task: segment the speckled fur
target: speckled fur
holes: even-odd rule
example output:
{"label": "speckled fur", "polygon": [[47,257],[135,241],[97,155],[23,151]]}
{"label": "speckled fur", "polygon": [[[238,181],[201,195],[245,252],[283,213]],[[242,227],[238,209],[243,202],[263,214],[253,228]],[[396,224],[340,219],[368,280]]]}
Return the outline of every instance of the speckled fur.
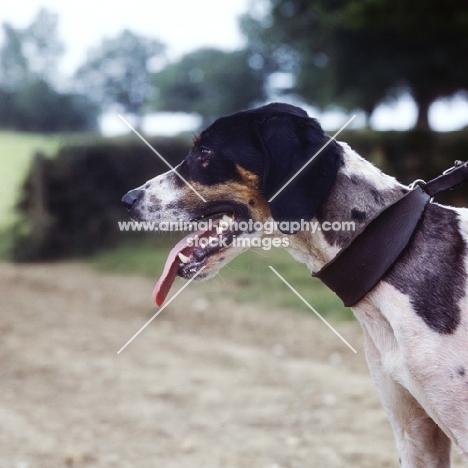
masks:
{"label": "speckled fur", "polygon": [[[452,443],[468,458],[468,300],[466,274],[468,267],[467,243],[468,239],[468,210],[451,208],[433,204],[427,210],[407,250],[394,267],[353,309],[363,329],[366,357],[376,388],[394,431],[401,468],[446,468],[450,466],[450,447]],[[321,203],[312,221],[354,220],[361,227],[381,210],[401,197],[409,189],[364,160],[345,143],[339,143],[340,154],[339,169],[333,186]],[[266,221],[272,219],[270,207],[262,193],[260,175],[262,161],[252,160],[256,169],[252,170],[237,164],[235,175],[224,167],[218,169],[218,174],[233,174],[230,179],[218,182],[209,176],[210,166],[218,164],[212,153],[205,156],[199,152],[194,156],[202,160],[199,178],[193,186],[210,202],[229,199],[243,205],[253,220]],[[155,221],[188,219],[203,211],[203,204],[193,192],[178,180],[173,171],[154,178],[139,189],[138,200],[129,209],[133,217],[141,221]],[[356,233],[349,232],[318,231],[314,233],[301,231],[288,237],[290,253],[299,261],[307,264],[311,272],[316,271],[333,258]],[[229,249],[210,263],[207,276],[212,276],[240,251]],[[229,117],[223,119],[224,128],[229,128]],[[296,118],[304,119],[303,112],[296,111]],[[242,151],[250,150],[244,139]],[[204,142],[202,137],[195,142],[195,146]],[[209,183],[200,183],[204,177]]]}

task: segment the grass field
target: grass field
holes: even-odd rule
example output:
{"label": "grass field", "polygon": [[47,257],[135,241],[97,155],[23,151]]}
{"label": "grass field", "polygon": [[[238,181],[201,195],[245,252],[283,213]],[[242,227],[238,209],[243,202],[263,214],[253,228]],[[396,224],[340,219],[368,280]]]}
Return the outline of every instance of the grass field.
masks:
{"label": "grass field", "polygon": [[0,137],[0,228],[3,228],[12,222],[14,218],[13,207],[19,195],[19,191],[26,174],[35,151],[41,151],[47,154],[54,154],[63,141],[63,137],[55,135],[53,136],[5,131],[1,131]]}
{"label": "grass field", "polygon": [[[339,299],[316,278],[312,278],[305,265],[299,264],[285,250],[274,248],[268,251],[260,249],[252,249],[242,254],[222,269],[216,277],[204,283],[208,295],[229,295],[239,302],[254,303],[262,303],[270,306],[294,308],[312,313],[302,301],[269,269],[269,265],[273,266],[320,314],[337,319],[349,320],[353,317],[351,310],[344,307]],[[154,279],[155,283],[162,271],[167,256],[175,241],[166,238],[134,244],[125,245],[99,253],[93,257],[92,262],[98,269],[123,274],[140,274]],[[171,291],[172,295],[185,283],[181,280],[177,279]]]}

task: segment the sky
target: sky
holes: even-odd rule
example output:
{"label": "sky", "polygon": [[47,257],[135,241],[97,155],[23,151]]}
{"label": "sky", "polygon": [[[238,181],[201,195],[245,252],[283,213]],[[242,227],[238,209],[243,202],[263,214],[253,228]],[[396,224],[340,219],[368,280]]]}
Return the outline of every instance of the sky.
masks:
{"label": "sky", "polygon": [[[59,34],[66,47],[60,70],[64,77],[72,75],[78,66],[85,62],[88,49],[98,46],[102,39],[114,37],[125,28],[140,34],[155,38],[166,44],[169,59],[175,60],[184,54],[203,46],[214,46],[228,51],[244,46],[244,40],[238,28],[238,17],[252,7],[251,0],[139,0],[123,1],[83,0],[78,1],[64,0],[17,0],[0,2],[0,23],[9,22],[15,27],[27,27],[42,6],[59,15]],[[409,95],[404,95],[395,103],[377,108],[371,120],[371,125],[376,129],[383,130],[387,129],[404,130],[412,127],[416,119],[416,106]],[[429,116],[431,125],[435,130],[446,131],[460,128],[468,124],[468,104],[460,95],[443,102],[434,103]],[[194,125],[194,117],[177,115],[173,116],[163,115],[159,119],[154,117],[148,120],[148,129],[165,125],[169,128],[174,128],[176,122],[180,122],[182,128]],[[339,128],[350,116],[337,111],[323,114],[315,113],[326,129]],[[103,121],[103,129],[107,134],[118,133],[123,124],[116,115],[107,115]],[[355,125],[363,120],[356,118]]]}
{"label": "sky", "polygon": [[107,1],[99,0],[18,0],[0,2],[0,22],[9,22],[17,27],[25,27],[30,23],[42,6],[59,15],[59,33],[66,46],[66,53],[64,57],[62,71],[69,74],[86,59],[86,50],[99,44],[102,38],[115,36],[125,28],[158,39],[167,45],[169,57],[176,58],[181,55],[202,46],[209,45],[231,50],[244,44],[237,24],[237,17],[248,10],[249,0],[170,0],[166,1],[156,0]]}

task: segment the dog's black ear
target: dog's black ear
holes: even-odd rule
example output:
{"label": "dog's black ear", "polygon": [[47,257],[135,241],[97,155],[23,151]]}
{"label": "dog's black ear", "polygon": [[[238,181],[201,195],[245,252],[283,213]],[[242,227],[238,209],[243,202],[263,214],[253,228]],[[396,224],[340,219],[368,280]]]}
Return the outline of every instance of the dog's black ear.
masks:
{"label": "dog's black ear", "polygon": [[329,138],[316,120],[296,113],[280,113],[268,118],[259,125],[258,132],[263,150],[266,157],[262,183],[264,196],[269,200],[274,197],[269,203],[271,212],[275,221],[308,221],[313,218],[321,202],[334,183],[340,162],[340,150],[335,141],[331,141],[278,195],[277,192],[328,142]]}

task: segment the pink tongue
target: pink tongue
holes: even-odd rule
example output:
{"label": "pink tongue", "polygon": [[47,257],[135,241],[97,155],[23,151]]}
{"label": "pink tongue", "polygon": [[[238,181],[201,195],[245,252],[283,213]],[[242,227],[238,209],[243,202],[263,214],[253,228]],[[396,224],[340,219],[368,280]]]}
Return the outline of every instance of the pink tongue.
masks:
{"label": "pink tongue", "polygon": [[177,255],[187,249],[191,249],[187,245],[190,239],[201,236],[204,231],[197,231],[181,239],[170,252],[166,261],[163,272],[153,291],[153,300],[159,307],[163,304],[177,275],[177,272],[182,262]]}

